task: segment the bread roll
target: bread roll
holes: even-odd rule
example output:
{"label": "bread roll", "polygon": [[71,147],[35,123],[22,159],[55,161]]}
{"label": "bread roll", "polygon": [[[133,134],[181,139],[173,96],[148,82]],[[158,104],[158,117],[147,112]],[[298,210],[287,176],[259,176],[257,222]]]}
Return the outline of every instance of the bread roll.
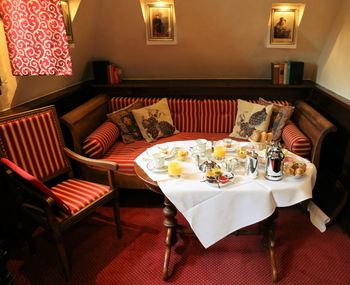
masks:
{"label": "bread roll", "polygon": [[260,142],[265,143],[267,138],[267,133],[265,132],[261,132],[260,141]]}
{"label": "bread roll", "polygon": [[259,142],[260,140],[261,135],[261,131],[259,130],[254,130],[250,138],[251,140],[255,142]]}
{"label": "bread roll", "polygon": [[273,137],[273,136],[272,132],[268,132],[270,133],[267,133],[267,139],[266,137],[267,142],[271,142],[271,141]]}

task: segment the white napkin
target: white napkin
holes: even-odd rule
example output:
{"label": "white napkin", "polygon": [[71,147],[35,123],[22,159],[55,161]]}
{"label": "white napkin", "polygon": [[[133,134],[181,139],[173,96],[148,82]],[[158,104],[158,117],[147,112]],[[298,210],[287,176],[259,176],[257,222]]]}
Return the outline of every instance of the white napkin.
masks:
{"label": "white napkin", "polygon": [[310,220],[313,225],[321,231],[319,232],[324,232],[326,229],[326,225],[330,220],[331,219],[312,201],[310,201],[307,208],[310,214]]}

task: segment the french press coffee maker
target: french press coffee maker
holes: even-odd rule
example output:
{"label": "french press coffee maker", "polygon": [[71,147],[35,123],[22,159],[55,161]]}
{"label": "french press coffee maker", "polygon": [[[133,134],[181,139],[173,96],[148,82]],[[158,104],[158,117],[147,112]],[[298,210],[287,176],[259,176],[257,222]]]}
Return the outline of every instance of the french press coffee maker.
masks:
{"label": "french press coffee maker", "polygon": [[267,149],[266,154],[266,155],[265,178],[269,180],[276,181],[280,181],[283,177],[283,168],[284,154],[280,145],[278,141],[273,141],[269,146]]}

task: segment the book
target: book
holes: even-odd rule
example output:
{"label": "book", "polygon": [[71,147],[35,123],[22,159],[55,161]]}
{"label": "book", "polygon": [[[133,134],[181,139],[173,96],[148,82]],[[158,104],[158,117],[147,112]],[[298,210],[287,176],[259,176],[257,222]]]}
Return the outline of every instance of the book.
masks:
{"label": "book", "polygon": [[271,70],[272,84],[279,84],[279,67],[280,69],[279,63],[271,63]]}

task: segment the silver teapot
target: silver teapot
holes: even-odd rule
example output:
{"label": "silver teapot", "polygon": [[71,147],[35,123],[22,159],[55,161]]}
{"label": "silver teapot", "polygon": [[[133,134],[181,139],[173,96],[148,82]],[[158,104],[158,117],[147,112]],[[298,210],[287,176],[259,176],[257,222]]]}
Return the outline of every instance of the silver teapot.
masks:
{"label": "silver teapot", "polygon": [[278,142],[272,142],[269,146],[266,151],[266,159],[265,174],[265,178],[269,180],[276,181],[280,181],[283,177],[283,170],[284,154],[280,145]]}

